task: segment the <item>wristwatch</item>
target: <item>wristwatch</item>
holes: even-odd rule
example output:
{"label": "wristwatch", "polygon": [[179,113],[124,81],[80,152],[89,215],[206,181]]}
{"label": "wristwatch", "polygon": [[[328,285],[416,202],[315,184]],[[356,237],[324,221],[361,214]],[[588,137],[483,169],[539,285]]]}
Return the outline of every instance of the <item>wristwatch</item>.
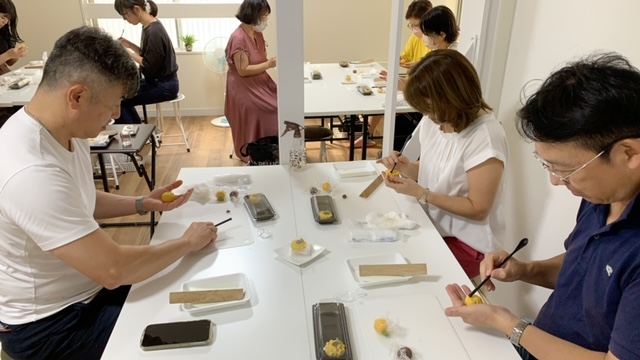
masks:
{"label": "wristwatch", "polygon": [[137,212],[139,215],[143,215],[147,214],[147,211],[144,210],[144,206],[143,201],[144,201],[144,197],[140,197],[135,200],[135,208]]}
{"label": "wristwatch", "polygon": [[528,320],[523,318],[519,320],[519,321],[513,329],[510,338],[511,343],[516,347],[520,347],[520,339],[526,327],[530,325],[532,323]]}
{"label": "wristwatch", "polygon": [[421,197],[418,198],[419,203],[423,205],[425,205],[428,203],[427,198],[430,192],[430,189],[428,188],[427,187]]}

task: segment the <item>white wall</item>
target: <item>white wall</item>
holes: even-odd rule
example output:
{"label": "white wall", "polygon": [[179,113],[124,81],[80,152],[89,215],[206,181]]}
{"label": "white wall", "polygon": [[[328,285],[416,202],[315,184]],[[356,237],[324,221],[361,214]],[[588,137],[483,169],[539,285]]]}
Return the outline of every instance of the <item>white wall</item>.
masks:
{"label": "white wall", "polygon": [[[636,20],[640,10],[640,2],[635,0],[618,0],[614,6],[595,0],[535,0],[537,1],[517,1],[504,77],[504,82],[497,115],[507,129],[511,154],[508,182],[509,193],[507,198],[508,230],[510,242],[506,247],[512,249],[521,237],[530,237],[529,247],[523,250],[521,257],[531,259],[544,259],[563,252],[563,241],[575,223],[575,215],[579,201],[563,187],[551,187],[547,174],[531,155],[533,146],[524,142],[517,133],[514,126],[515,111],[520,107],[521,88],[532,79],[543,79],[565,62],[598,49],[614,50],[628,57],[636,66],[640,65],[640,49],[632,37],[640,32],[640,23]],[[505,304],[519,314],[534,315],[547,298],[550,291],[525,286],[515,285],[511,286],[501,286],[502,290],[491,298],[495,302]]]}

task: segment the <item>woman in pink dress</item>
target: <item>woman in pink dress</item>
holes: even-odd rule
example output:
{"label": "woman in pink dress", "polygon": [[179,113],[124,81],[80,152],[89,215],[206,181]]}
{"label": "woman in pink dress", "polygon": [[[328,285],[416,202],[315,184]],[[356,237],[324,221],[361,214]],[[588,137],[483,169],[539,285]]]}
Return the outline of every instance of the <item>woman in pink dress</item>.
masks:
{"label": "woman in pink dress", "polygon": [[235,155],[247,163],[250,159],[241,155],[240,148],[245,144],[266,136],[278,135],[277,86],[266,70],[276,67],[276,58],[267,58],[266,45],[262,32],[266,27],[271,8],[266,0],[244,0],[240,7],[236,16],[242,23],[231,35],[226,48],[226,57],[229,67],[227,78],[225,109],[225,115],[229,122],[232,133]]}

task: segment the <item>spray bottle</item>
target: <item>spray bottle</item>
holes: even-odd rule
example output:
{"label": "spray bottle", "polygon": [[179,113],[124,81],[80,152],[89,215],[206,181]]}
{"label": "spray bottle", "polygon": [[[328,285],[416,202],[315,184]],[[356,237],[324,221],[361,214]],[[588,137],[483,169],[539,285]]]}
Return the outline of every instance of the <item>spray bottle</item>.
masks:
{"label": "spray bottle", "polygon": [[281,136],[282,137],[290,131],[293,131],[293,141],[292,146],[289,152],[289,163],[290,169],[299,170],[303,168],[306,164],[306,150],[304,140],[302,136],[302,131],[305,128],[300,124],[288,121],[284,121],[285,129]]}

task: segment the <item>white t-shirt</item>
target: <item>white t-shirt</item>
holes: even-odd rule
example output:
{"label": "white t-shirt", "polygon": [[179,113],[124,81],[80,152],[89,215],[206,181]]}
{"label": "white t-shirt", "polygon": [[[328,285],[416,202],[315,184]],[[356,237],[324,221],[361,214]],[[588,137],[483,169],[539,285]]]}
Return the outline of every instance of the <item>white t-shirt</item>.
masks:
{"label": "white t-shirt", "polygon": [[[418,183],[434,192],[446,195],[468,197],[469,185],[466,172],[491,158],[496,158],[505,164],[505,172],[508,158],[508,147],[504,129],[491,113],[477,119],[467,128],[459,133],[444,133],[432,120],[425,116],[414,133],[419,134],[421,149]],[[427,205],[427,213],[442,237],[453,236],[480,252],[485,253],[499,249],[504,241],[506,227],[504,215],[504,174],[490,215],[480,222],[450,213],[432,205]]]}
{"label": "white t-shirt", "polygon": [[50,251],[84,237],[99,228],[93,216],[96,199],[96,192],[93,180],[89,146],[86,140],[72,139],[73,152],[70,152],[60,145],[44,127],[21,109],[9,119],[0,131],[0,224],[0,319],[3,323],[16,325],[32,322],[56,313],[71,304],[88,299],[100,290],[101,286],[54,256]]}

